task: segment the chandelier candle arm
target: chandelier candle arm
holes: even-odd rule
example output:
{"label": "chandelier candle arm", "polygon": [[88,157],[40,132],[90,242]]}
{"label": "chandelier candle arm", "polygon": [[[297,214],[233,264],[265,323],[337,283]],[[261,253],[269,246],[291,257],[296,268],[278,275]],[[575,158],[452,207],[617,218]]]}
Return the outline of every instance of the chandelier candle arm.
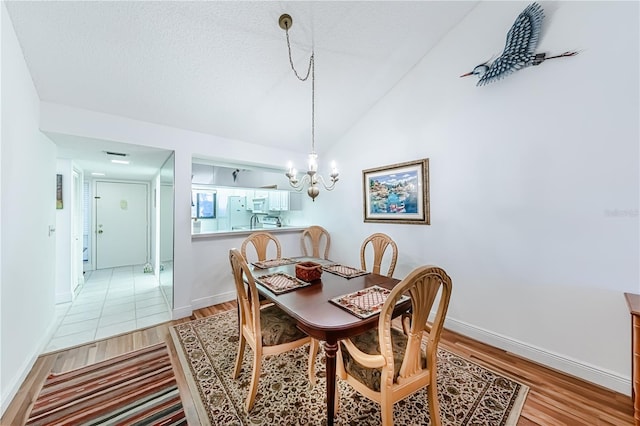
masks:
{"label": "chandelier candle arm", "polygon": [[308,168],[306,173],[298,180],[296,170],[290,161],[288,164],[286,175],[291,186],[298,191],[301,191],[305,185],[308,185],[307,193],[314,201],[319,194],[318,181],[328,191],[333,190],[338,179],[339,173],[335,162],[332,162],[331,167],[330,182],[328,186],[323,177],[317,173],[318,169],[318,157],[315,151],[315,60],[313,48],[310,56],[307,74],[303,77],[300,76],[294,66],[292,58],[290,41],[288,32],[292,25],[293,21],[291,17],[287,14],[282,14],[279,19],[279,25],[286,33],[289,61],[291,68],[298,80],[305,82],[311,74],[312,97],[311,114],[311,151],[308,157]]}

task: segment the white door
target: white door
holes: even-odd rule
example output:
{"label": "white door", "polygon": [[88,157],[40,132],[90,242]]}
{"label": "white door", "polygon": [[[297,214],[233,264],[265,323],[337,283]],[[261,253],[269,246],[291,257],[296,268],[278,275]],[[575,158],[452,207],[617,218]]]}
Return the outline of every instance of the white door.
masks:
{"label": "white door", "polygon": [[104,182],[98,181],[96,185],[95,201],[96,209],[96,265],[97,269],[143,264],[147,262],[148,227],[147,222],[147,185],[143,183]]}

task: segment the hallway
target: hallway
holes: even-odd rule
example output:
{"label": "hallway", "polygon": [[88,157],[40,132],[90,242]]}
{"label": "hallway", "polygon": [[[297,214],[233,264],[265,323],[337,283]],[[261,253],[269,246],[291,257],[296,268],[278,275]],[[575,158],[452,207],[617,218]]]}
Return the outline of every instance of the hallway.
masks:
{"label": "hallway", "polygon": [[156,278],[153,274],[144,274],[142,265],[134,265],[86,272],[84,285],[73,302],[56,305],[56,316],[57,328],[51,340],[45,348],[44,353],[55,351],[151,326],[171,320],[171,314],[164,296],[161,291]]}

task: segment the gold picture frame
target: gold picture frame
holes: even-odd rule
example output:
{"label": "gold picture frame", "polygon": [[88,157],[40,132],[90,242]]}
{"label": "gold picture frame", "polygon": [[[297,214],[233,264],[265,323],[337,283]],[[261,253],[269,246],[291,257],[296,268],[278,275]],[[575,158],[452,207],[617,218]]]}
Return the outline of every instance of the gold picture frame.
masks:
{"label": "gold picture frame", "polygon": [[429,158],[363,170],[363,194],[364,222],[377,223],[390,223],[430,225],[429,174]]}

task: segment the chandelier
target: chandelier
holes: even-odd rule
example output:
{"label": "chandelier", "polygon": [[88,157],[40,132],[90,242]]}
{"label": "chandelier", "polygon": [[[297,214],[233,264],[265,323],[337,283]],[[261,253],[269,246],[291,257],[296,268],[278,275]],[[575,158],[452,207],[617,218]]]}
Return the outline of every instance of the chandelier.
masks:
{"label": "chandelier", "polygon": [[311,151],[308,157],[308,168],[305,174],[299,180],[297,177],[297,172],[290,161],[288,165],[288,170],[286,174],[289,180],[289,184],[299,192],[308,184],[307,193],[314,202],[320,191],[319,182],[328,191],[333,190],[338,179],[339,174],[335,162],[332,162],[329,183],[328,185],[324,179],[318,172],[318,157],[315,151],[315,78],[314,51],[312,50],[306,75],[302,78],[294,68],[291,52],[291,46],[288,31],[292,24],[292,18],[287,14],[282,14],[279,19],[279,26],[286,32],[286,36],[290,66],[298,80],[305,82],[311,76],[312,97],[311,116]]}

